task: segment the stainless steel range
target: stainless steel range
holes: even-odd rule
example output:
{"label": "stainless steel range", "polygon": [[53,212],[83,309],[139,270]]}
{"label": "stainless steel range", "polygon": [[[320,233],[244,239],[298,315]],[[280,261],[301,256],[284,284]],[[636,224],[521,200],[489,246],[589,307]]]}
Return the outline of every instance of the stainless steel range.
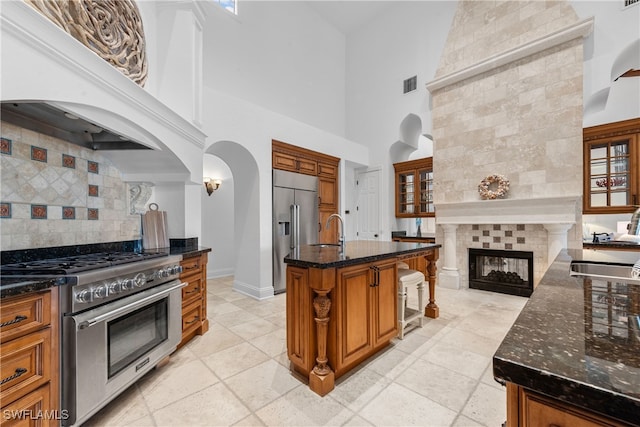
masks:
{"label": "stainless steel range", "polygon": [[69,418],[61,422],[63,426],[79,425],[174,351],[181,338],[181,288],[187,285],[179,281],[181,256],[169,256],[161,252],[144,253],[119,252],[91,254],[1,266],[2,275],[64,276],[68,284],[60,287],[61,339],[61,404]]}

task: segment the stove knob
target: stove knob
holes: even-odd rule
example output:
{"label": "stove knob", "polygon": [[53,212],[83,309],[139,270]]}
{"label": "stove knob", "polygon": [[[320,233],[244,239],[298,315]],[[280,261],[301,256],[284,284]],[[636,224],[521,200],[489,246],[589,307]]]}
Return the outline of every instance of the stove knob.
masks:
{"label": "stove knob", "polygon": [[108,287],[105,283],[94,288],[93,293],[95,298],[99,299],[106,298],[108,295]]}
{"label": "stove knob", "polygon": [[142,287],[146,282],[146,275],[143,273],[138,273],[133,280],[135,286],[138,287]]}
{"label": "stove knob", "polygon": [[132,279],[126,279],[122,281],[121,286],[121,290],[124,291],[132,290],[134,287],[134,280]]}
{"label": "stove knob", "polygon": [[75,294],[75,298],[77,302],[83,303],[87,303],[93,301],[93,294],[91,290],[92,289],[85,289]]}
{"label": "stove knob", "polygon": [[166,278],[170,275],[169,269],[168,267],[160,270],[159,269],[159,273],[161,277]]}
{"label": "stove knob", "polygon": [[179,274],[182,272],[182,266],[176,265],[178,266],[172,266],[171,269],[171,273],[172,275]]}
{"label": "stove knob", "polygon": [[119,293],[121,290],[121,285],[120,281],[114,281],[108,284],[108,292],[110,295]]}

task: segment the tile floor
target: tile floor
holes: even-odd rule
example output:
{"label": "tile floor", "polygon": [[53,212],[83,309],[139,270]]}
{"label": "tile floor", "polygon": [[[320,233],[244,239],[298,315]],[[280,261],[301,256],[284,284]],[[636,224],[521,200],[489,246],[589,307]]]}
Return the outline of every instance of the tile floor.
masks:
{"label": "tile floor", "polygon": [[[505,389],[493,380],[491,366],[492,355],[526,302],[526,298],[466,289],[460,290],[437,288],[436,297],[440,310],[439,319],[425,319],[424,328],[408,327],[404,340],[392,340],[391,345],[358,368],[337,380],[335,389],[322,399],[289,372],[285,336],[285,294],[260,302],[231,290],[232,277],[208,280],[209,333],[195,338],[171,356],[170,364],[149,373],[89,420],[85,426],[408,426],[484,426],[499,427],[506,417]],[[409,294],[409,303],[417,302],[417,295]]]}

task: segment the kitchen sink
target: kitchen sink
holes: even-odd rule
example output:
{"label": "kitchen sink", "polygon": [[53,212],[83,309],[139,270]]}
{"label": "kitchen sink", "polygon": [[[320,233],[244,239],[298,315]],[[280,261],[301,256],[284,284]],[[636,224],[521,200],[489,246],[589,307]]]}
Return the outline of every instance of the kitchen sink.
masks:
{"label": "kitchen sink", "polygon": [[640,279],[635,279],[631,277],[632,266],[626,265],[599,264],[597,263],[582,263],[572,262],[570,269],[570,276],[587,276],[612,280],[635,282],[640,283]]}

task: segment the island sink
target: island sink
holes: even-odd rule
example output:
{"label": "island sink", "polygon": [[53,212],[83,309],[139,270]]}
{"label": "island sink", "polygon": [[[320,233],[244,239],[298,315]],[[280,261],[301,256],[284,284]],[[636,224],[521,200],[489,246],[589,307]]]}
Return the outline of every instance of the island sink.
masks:
{"label": "island sink", "polygon": [[633,278],[631,274],[632,270],[632,266],[626,265],[618,265],[594,263],[572,262],[570,268],[570,276],[586,276],[614,281],[618,281],[636,283],[640,283],[640,279]]}

